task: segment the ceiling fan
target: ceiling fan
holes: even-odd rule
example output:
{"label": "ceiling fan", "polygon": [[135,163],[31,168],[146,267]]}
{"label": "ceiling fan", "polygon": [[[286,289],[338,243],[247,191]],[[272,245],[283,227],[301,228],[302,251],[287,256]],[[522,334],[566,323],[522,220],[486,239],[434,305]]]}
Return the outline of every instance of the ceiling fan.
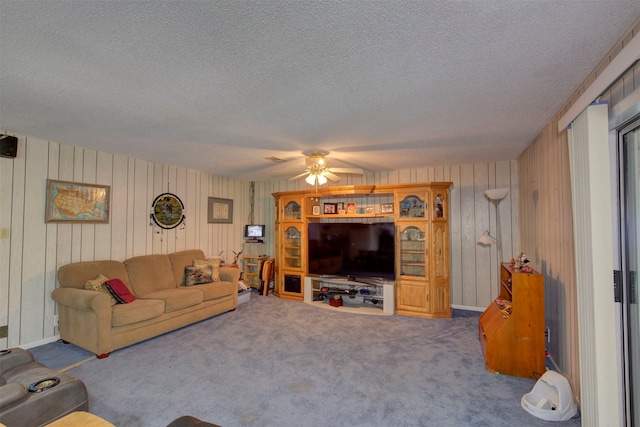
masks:
{"label": "ceiling fan", "polygon": [[314,152],[305,158],[305,162],[307,169],[302,173],[289,179],[294,180],[307,175],[305,181],[310,185],[323,185],[329,181],[326,180],[339,181],[340,177],[335,173],[364,174],[363,170],[359,168],[329,168],[327,162],[326,155],[318,152]]}

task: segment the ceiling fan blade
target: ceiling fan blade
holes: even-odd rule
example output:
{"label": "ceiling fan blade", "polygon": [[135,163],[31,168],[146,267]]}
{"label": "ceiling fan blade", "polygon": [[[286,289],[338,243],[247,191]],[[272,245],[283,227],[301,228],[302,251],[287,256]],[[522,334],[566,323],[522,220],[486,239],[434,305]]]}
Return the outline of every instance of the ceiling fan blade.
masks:
{"label": "ceiling fan blade", "polygon": [[341,178],[333,173],[329,171],[325,170],[323,173],[324,176],[329,179],[333,181],[339,181]]}
{"label": "ceiling fan blade", "polygon": [[362,174],[364,173],[363,169],[359,168],[328,168],[327,170],[334,173],[341,173],[358,174]]}
{"label": "ceiling fan blade", "polygon": [[306,171],[302,173],[293,177],[289,178],[289,180],[295,180],[309,174],[309,171]]}

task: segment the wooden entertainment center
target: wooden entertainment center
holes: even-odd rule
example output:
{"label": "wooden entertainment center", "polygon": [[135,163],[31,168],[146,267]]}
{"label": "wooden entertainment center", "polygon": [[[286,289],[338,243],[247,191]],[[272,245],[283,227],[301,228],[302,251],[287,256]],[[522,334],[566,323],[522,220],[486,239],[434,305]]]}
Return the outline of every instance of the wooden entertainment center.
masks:
{"label": "wooden entertainment center", "polygon": [[[393,292],[385,291],[384,311],[411,316],[434,318],[451,317],[450,295],[449,198],[450,181],[414,184],[336,186],[304,190],[272,193],[275,200],[275,247],[276,269],[274,294],[282,298],[304,301],[313,301],[319,291],[312,286],[312,282],[327,281],[331,276],[309,275],[307,230],[310,223],[351,222],[355,224],[380,222],[393,223],[395,230],[395,275]],[[307,293],[312,291],[314,295],[305,295],[305,287]]]}

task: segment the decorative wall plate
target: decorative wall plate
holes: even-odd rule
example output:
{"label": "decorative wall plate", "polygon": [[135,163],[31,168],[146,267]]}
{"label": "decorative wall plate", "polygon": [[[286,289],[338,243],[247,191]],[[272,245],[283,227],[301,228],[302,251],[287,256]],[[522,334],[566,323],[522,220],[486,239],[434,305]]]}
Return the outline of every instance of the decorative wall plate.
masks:
{"label": "decorative wall plate", "polygon": [[164,193],[158,196],[157,196],[152,205],[151,217],[156,225],[164,229],[172,229],[179,226],[185,220],[184,211],[184,206],[181,200],[175,195],[171,193]]}
{"label": "decorative wall plate", "polygon": [[299,230],[294,227],[289,227],[286,232],[286,236],[288,240],[300,239],[300,234]]}

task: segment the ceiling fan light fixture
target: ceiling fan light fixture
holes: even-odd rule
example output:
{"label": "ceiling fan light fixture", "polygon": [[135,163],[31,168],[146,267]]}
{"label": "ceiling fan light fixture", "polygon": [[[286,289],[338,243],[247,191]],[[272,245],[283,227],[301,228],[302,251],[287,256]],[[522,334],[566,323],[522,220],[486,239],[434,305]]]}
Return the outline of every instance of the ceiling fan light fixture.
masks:
{"label": "ceiling fan light fixture", "polygon": [[318,153],[314,153],[309,156],[305,158],[305,164],[310,170],[320,172],[326,168],[326,159],[324,155]]}
{"label": "ceiling fan light fixture", "polygon": [[319,185],[322,185],[327,183],[327,178],[322,174],[318,174],[317,176],[317,180]]}
{"label": "ceiling fan light fixture", "polygon": [[316,175],[314,174],[309,174],[305,179],[306,182],[310,185],[314,185],[316,181]]}

